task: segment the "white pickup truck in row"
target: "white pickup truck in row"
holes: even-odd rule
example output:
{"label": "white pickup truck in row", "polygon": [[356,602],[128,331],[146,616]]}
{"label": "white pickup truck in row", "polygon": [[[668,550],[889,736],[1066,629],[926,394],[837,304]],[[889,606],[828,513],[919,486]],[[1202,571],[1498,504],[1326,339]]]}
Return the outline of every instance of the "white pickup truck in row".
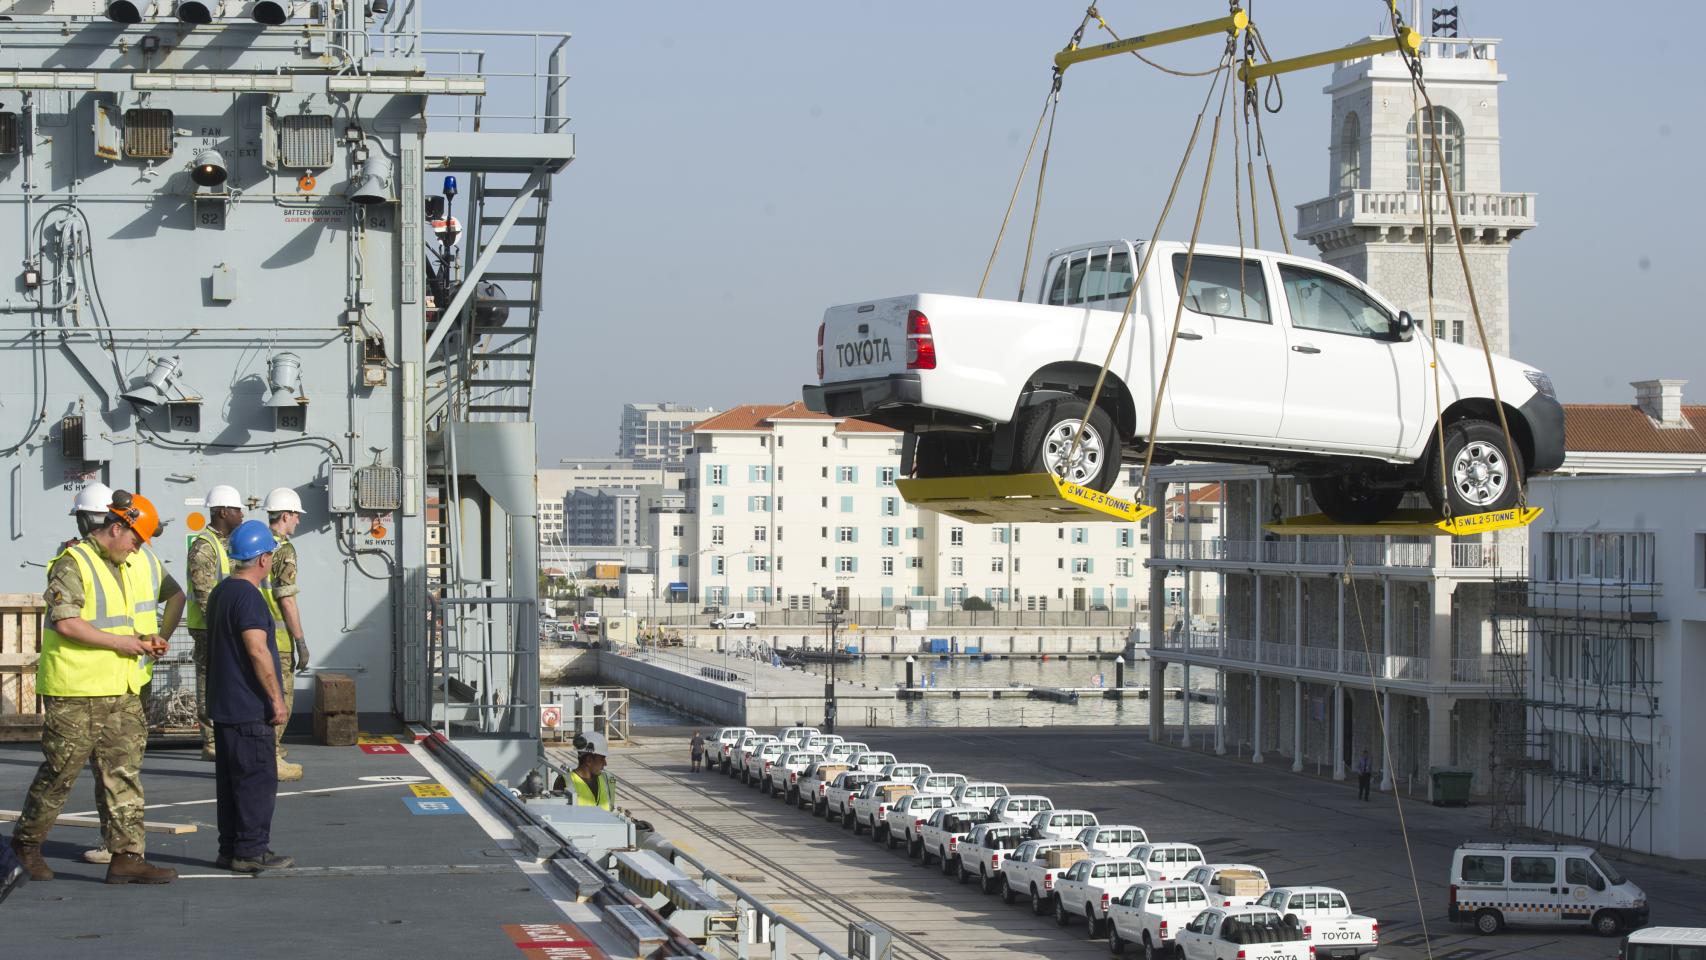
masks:
{"label": "white pickup truck in row", "polygon": [[1050,854],[1061,851],[1072,851],[1087,858],[1087,850],[1075,840],[1028,840],[1003,859],[1002,902],[1010,904],[1021,898],[1029,898],[1034,914],[1042,915],[1050,911],[1056,880],[1070,865],[1050,865]]}
{"label": "white pickup truck in row", "polygon": [[1137,844],[1127,851],[1126,855],[1144,862],[1147,873],[1155,880],[1182,880],[1190,870],[1206,862],[1201,849],[1192,844],[1177,842],[1150,842]]}
{"label": "white pickup truck in row", "polygon": [[957,875],[960,883],[969,883],[974,877],[978,879],[983,893],[988,894],[998,889],[1003,861],[1008,853],[1014,850],[1025,841],[1027,828],[1022,825],[994,820],[975,827],[959,845]]}
{"label": "white pickup truck in row", "polygon": [[[1051,472],[1072,483],[1106,492],[1118,478],[1122,461],[1136,461],[1153,444],[1157,463],[1183,459],[1260,465],[1308,479],[1315,503],[1335,521],[1362,523],[1384,519],[1412,489],[1455,516],[1506,509],[1517,502],[1521,477],[1555,470],[1564,460],[1564,417],[1546,374],[1503,356],[1491,361],[1515,449],[1509,448],[1482,351],[1427,336],[1409,316],[1342,270],[1306,258],[1261,250],[1159,243],[1132,305],[1131,321],[1117,345],[1114,338],[1148,243],[1123,240],[1072,247],[1050,255],[1036,303],[919,293],[831,307],[818,330],[818,382],[802,388],[807,408],[838,417],[855,417],[903,430],[901,474],[932,477]],[[1173,355],[1155,436],[1148,437],[1156,391],[1170,348]],[[1114,357],[1100,396],[1091,396],[1104,362]],[[1445,481],[1435,453],[1443,428]]]}
{"label": "white pickup truck in row", "polygon": [[934,811],[952,805],[952,798],[946,794],[916,793],[901,798],[887,814],[887,831],[883,839],[889,848],[904,842],[909,857],[918,857],[922,850],[922,828]]}
{"label": "white pickup truck in row", "polygon": [[927,866],[933,858],[938,861],[944,874],[952,873],[957,860],[959,844],[977,825],[988,822],[990,818],[987,809],[962,805],[941,808],[933,813],[921,829],[922,848],[920,861]]}
{"label": "white pickup truck in row", "polygon": [[1252,905],[1263,894],[1267,892],[1269,885],[1265,871],[1255,865],[1236,863],[1216,863],[1197,866],[1186,873],[1185,879],[1200,884],[1209,893],[1211,905],[1233,908]]}
{"label": "white pickup truck in row", "polygon": [[1177,951],[1182,960],[1312,960],[1314,951],[1297,926],[1270,909],[1261,907],[1226,908],[1212,907],[1201,912],[1176,937]]}
{"label": "white pickup truck in row", "polygon": [[1207,908],[1207,894],[1200,885],[1186,881],[1164,881],[1152,880],[1129,887],[1114,900],[1109,910],[1109,950],[1116,956],[1123,955],[1128,945],[1139,946],[1147,957],[1172,954],[1175,935]]}
{"label": "white pickup truck in row", "polygon": [[863,787],[879,781],[879,776],[875,771],[868,772],[851,769],[838,775],[829,785],[825,793],[825,803],[824,818],[832,822],[840,822],[845,829],[852,829],[854,822],[852,800]]}
{"label": "white pickup truck in row", "polygon": [[753,758],[760,748],[766,745],[779,743],[779,739],[773,735],[755,734],[743,738],[731,755],[730,775],[739,777],[743,784],[751,785],[760,765],[753,763]]}
{"label": "white pickup truck in row", "polygon": [[1313,947],[1315,958],[1356,958],[1375,951],[1379,945],[1379,925],[1375,918],[1353,914],[1345,893],[1335,888],[1314,886],[1310,887],[1280,887],[1271,889],[1256,901],[1256,905],[1271,908],[1289,920],[1294,919],[1302,925],[1305,937]]}
{"label": "white pickup truck in row", "polygon": [[1112,898],[1120,896],[1129,887],[1147,879],[1143,866],[1139,861],[1122,857],[1100,857],[1077,862],[1056,878],[1054,885],[1054,906],[1056,923],[1063,927],[1069,924],[1073,916],[1085,917],[1089,935],[1093,938],[1102,937]]}
{"label": "white pickup truck in row", "polygon": [[916,792],[909,781],[890,779],[880,772],[872,782],[865,785],[852,801],[852,828],[856,834],[868,831],[874,841],[880,841],[887,828],[887,816],[889,808],[901,798]]}

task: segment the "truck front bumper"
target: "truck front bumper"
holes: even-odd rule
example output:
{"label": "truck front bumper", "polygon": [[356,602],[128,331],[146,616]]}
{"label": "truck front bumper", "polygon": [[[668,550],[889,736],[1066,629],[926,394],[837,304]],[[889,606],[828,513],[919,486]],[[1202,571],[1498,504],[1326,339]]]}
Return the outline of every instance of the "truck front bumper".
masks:
{"label": "truck front bumper", "polygon": [[1527,466],[1527,474],[1532,475],[1549,473],[1561,466],[1565,455],[1565,421],[1563,407],[1555,397],[1537,393],[1518,410],[1528,428],[1534,450],[1532,460]]}
{"label": "truck front bumper", "polygon": [[802,387],[804,403],[809,410],[837,417],[864,416],[884,407],[915,405],[922,403],[922,389],[920,377],[915,374],[896,374],[884,377],[844,381],[821,385],[809,384]]}

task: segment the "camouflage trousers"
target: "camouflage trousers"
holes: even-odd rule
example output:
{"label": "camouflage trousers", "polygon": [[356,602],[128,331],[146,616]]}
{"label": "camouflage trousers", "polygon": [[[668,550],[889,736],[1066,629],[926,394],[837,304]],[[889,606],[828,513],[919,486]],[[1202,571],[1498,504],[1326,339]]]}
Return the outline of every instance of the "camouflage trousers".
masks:
{"label": "camouflage trousers", "polygon": [[282,750],[281,743],[294,703],[294,677],[296,665],[293,649],[280,650],[280,680],[287,719],[286,724],[275,727],[275,750]]}
{"label": "camouflage trousers", "polygon": [[60,813],[83,767],[92,762],[97,779],[96,788],[104,846],[114,853],[144,854],[144,795],[139,775],[147,740],[147,725],[139,697],[134,695],[100,697],[42,697],[46,707],[42,741],[44,761],[30,787],[13,837],[17,843],[41,844]]}
{"label": "camouflage trousers", "polygon": [[195,670],[196,705],[198,720],[200,742],[205,750],[212,749],[214,741],[212,724],[208,716],[207,682],[208,649],[209,633],[206,629],[189,629],[193,642],[192,651],[192,658]]}

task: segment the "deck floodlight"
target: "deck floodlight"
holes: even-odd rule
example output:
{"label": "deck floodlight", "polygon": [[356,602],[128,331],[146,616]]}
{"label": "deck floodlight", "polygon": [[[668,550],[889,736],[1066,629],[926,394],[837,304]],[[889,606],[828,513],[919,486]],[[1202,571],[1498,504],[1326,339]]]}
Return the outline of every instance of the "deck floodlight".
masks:
{"label": "deck floodlight", "polygon": [[168,392],[181,375],[179,360],[175,357],[158,357],[153,362],[153,366],[149,372],[139,383],[120,394],[120,398],[145,407],[152,407],[170,402],[172,398]]}
{"label": "deck floodlight", "polygon": [[389,0],[370,0],[368,7],[370,14],[376,16],[382,16],[388,13],[390,9],[390,5]]}
{"label": "deck floodlight", "polygon": [[196,184],[206,187],[215,187],[225,183],[228,177],[228,171],[222,154],[215,148],[202,148],[195,152],[192,163],[191,178]]}
{"label": "deck floodlight", "polygon": [[250,18],[260,24],[271,26],[283,25],[295,15],[297,4],[292,0],[259,0],[251,5],[249,14]]}
{"label": "deck floodlight", "polygon": [[268,364],[268,384],[271,390],[264,405],[271,408],[290,407],[298,405],[301,392],[300,369],[300,358],[294,353],[284,352],[273,355]]}
{"label": "deck floodlight", "polygon": [[350,194],[351,202],[366,205],[390,202],[394,199],[391,186],[392,166],[388,158],[377,152],[373,152],[363,161],[361,171]]}
{"label": "deck floodlight", "polygon": [[223,15],[223,0],[178,0],[175,7],[176,18],[181,22],[194,25],[206,25]]}
{"label": "deck floodlight", "polygon": [[155,5],[153,0],[110,0],[105,7],[105,16],[111,21],[123,24],[137,24],[153,17]]}

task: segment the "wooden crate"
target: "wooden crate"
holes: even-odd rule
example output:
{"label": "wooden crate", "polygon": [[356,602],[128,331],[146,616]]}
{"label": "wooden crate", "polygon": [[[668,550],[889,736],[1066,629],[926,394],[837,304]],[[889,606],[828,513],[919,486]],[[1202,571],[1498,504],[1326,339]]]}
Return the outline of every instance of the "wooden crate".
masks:
{"label": "wooden crate", "polygon": [[0,742],[39,741],[43,721],[41,701],[36,692],[36,665],[39,659],[42,625],[45,612],[43,597],[39,594],[0,594]]}

